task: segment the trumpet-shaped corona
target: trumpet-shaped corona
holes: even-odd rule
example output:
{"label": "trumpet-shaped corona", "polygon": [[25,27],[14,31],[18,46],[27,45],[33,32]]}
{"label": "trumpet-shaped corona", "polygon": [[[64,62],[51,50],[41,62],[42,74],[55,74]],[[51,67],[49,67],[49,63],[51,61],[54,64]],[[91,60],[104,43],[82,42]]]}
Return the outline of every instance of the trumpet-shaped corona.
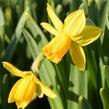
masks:
{"label": "trumpet-shaped corona", "polygon": [[65,18],[64,23],[61,22],[61,21],[56,15],[48,3],[47,8],[48,16],[49,16],[54,26],[54,27],[49,24],[45,22],[42,22],[41,25],[43,28],[55,36],[43,49],[43,54],[50,60],[55,63],[59,63],[62,59],[62,58],[66,53],[69,49],[74,65],[75,64],[81,69],[79,70],[83,70],[85,69],[86,61],[85,54],[83,49],[82,46],[85,46],[93,42],[98,39],[101,33],[101,29],[99,27],[86,25],[86,20],[84,12],[82,9],[77,10],[71,13]]}
{"label": "trumpet-shaped corona", "polygon": [[18,80],[14,85],[11,90],[9,94],[8,100],[8,104],[9,103],[15,102],[17,106],[18,109],[20,108],[24,109],[35,97],[40,96],[38,97],[43,97],[43,93],[44,94],[49,97],[53,99],[54,98],[56,97],[56,94],[47,86],[43,83],[37,78],[36,77],[31,71],[22,71],[18,69],[14,66],[11,64],[7,62],[3,62],[3,64],[4,68],[5,68],[12,74],[16,76],[20,77],[22,78]]}

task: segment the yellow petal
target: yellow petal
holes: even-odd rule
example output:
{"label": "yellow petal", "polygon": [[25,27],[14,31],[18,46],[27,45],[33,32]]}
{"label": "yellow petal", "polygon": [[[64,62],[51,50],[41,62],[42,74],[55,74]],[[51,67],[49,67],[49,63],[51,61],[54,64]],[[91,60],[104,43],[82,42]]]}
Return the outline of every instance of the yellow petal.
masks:
{"label": "yellow petal", "polygon": [[[32,80],[31,80],[27,88],[25,89],[26,91],[23,96],[23,94],[22,93],[23,97],[23,100],[17,101],[19,100],[16,100],[16,104],[18,108],[22,108],[23,109],[31,102],[36,90],[36,86],[35,88],[36,85],[34,81]],[[21,94],[20,95],[18,93],[19,97]]]}
{"label": "yellow petal", "polygon": [[12,88],[9,94],[8,101],[8,103],[16,102],[16,104],[18,108],[22,108],[22,109],[26,107],[31,101],[33,97],[33,96],[35,93],[36,88],[35,85],[37,84],[35,84],[33,75],[28,75],[22,78],[23,79],[18,80]]}
{"label": "yellow petal", "polygon": [[42,90],[42,94],[43,93],[47,96],[53,99],[57,97],[57,95],[47,86],[45,84],[41,83],[40,85]]}
{"label": "yellow petal", "polygon": [[77,68],[78,66],[80,70],[84,70],[85,69],[86,61],[85,54],[83,48],[78,45],[77,43],[73,42],[72,43],[71,48],[69,50],[72,60],[75,65],[77,65]]}
{"label": "yellow petal", "polygon": [[4,69],[5,68],[12,74],[19,77],[23,77],[23,75],[22,71],[18,69],[10,63],[6,62],[2,62],[3,64]]}
{"label": "yellow petal", "polygon": [[82,32],[83,33],[81,33],[77,36],[76,36],[73,38],[74,40],[75,41],[82,46],[85,46],[93,42],[98,39],[101,34],[101,28],[94,26],[86,26]]}
{"label": "yellow petal", "polygon": [[[34,77],[29,75],[22,78],[21,81],[18,86],[15,94],[14,97],[16,101],[24,101],[24,97],[26,96],[25,94],[26,94],[27,91],[29,87],[30,84],[33,78]],[[21,92],[22,92],[22,93]],[[21,93],[21,94],[20,93]],[[20,94],[20,95],[19,95]]]}
{"label": "yellow petal", "polygon": [[18,87],[18,86],[21,81],[21,79],[17,81],[12,88],[9,94],[8,100],[8,104],[9,103],[15,102],[14,96]]}
{"label": "yellow petal", "polygon": [[47,4],[47,9],[48,15],[50,18],[55,27],[58,31],[62,31],[63,27],[63,23],[61,21],[56,15],[49,4]]}
{"label": "yellow petal", "polygon": [[[35,93],[36,89],[36,84],[33,79],[31,80],[30,81],[26,91],[24,95],[24,96],[23,100],[26,101],[31,101]],[[30,79],[30,77],[28,78]]]}
{"label": "yellow petal", "polygon": [[30,103],[27,101],[16,101],[17,109],[25,109],[25,107]]}
{"label": "yellow petal", "polygon": [[42,21],[41,25],[44,29],[51,33],[51,34],[56,35],[57,33],[56,29],[51,26],[50,24],[43,22]]}
{"label": "yellow petal", "polygon": [[75,11],[68,15],[64,21],[64,30],[67,35],[73,40],[73,37],[76,35],[80,34],[83,30],[85,26],[86,22],[85,15],[83,10],[78,10],[76,11]]}
{"label": "yellow petal", "polygon": [[61,62],[62,57],[65,55],[69,48],[71,44],[71,42],[70,38],[66,37],[63,33],[63,36],[61,33],[60,35],[55,37],[43,48],[43,52],[46,57],[51,61],[55,63],[59,63],[60,60]]}
{"label": "yellow petal", "polygon": [[[42,93],[42,97],[43,95],[44,94],[49,97],[53,99],[57,97],[57,95],[46,85],[39,80],[37,79],[39,78],[35,78],[35,80],[36,84],[37,84],[41,87],[41,91],[43,92],[40,93],[39,97],[41,94]],[[39,88],[39,90],[40,90],[40,89]]]}

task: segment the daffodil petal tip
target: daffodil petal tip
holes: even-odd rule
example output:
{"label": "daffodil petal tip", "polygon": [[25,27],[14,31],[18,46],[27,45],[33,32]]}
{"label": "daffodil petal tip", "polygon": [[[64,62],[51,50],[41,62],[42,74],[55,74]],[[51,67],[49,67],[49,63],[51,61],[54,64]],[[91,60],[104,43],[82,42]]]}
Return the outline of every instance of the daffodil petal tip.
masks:
{"label": "daffodil petal tip", "polygon": [[49,3],[47,3],[47,7],[50,7]]}
{"label": "daffodil petal tip", "polygon": [[8,63],[4,61],[5,62],[2,62],[4,69]]}
{"label": "daffodil petal tip", "polygon": [[55,94],[54,94],[53,99],[59,97]]}

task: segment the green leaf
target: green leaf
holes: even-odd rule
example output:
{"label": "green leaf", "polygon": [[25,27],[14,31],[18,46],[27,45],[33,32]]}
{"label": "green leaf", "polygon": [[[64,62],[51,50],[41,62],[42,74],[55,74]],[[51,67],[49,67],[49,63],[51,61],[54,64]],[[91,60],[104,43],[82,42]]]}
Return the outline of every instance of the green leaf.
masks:
{"label": "green leaf", "polygon": [[[38,23],[34,23],[36,22],[30,17],[32,16],[28,17],[29,18],[27,22],[26,21],[26,26],[31,32],[35,39],[37,43],[38,47],[40,50],[41,52],[42,47],[46,44],[47,44],[48,41],[47,41],[46,37],[41,30],[37,24]],[[64,74],[68,72],[64,72],[63,67],[63,65],[59,64],[58,68],[56,65],[55,68],[56,66],[56,71],[59,78],[61,84],[63,88],[63,90],[67,88],[64,87],[67,86],[66,79],[66,74]],[[64,92],[65,94],[65,91]]]}
{"label": "green leaf", "polygon": [[[23,33],[28,45],[28,46],[33,58],[35,59],[39,52],[40,52],[38,47],[35,41],[32,37],[27,31],[28,30],[23,29]],[[31,50],[31,48],[32,48],[32,49]]]}
{"label": "green leaf", "polygon": [[[57,98],[53,100],[49,99],[50,103],[52,109],[57,109],[55,108],[63,109],[64,107],[63,103],[62,103],[60,94],[58,93],[60,90],[60,84],[58,89],[57,84],[59,84],[59,80],[57,79],[56,78],[56,72],[53,66],[49,61],[45,59],[42,64],[39,71],[40,72],[39,75],[42,81],[43,81],[49,86],[53,87],[54,91],[57,92],[58,96]],[[28,45],[29,45],[29,48],[31,53],[33,57],[34,60],[36,57],[40,52],[38,48],[37,42],[36,44],[35,41],[28,31],[27,32],[24,28],[23,31],[23,33]]]}
{"label": "green leaf", "polygon": [[104,68],[105,72],[104,70],[104,77],[107,83],[109,89],[109,66],[107,65],[105,65]]}
{"label": "green leaf", "polygon": [[37,23],[33,20],[33,19],[29,14],[28,19],[26,22],[26,26],[31,32],[34,37],[34,39],[35,37],[38,42],[38,45],[41,45],[42,48],[45,44],[49,43],[48,42],[45,35],[44,34],[41,30]]}
{"label": "green leaf", "polygon": [[106,24],[109,31],[109,14],[107,14],[106,17]]}
{"label": "green leaf", "polygon": [[96,55],[93,47],[91,46],[90,45],[87,49],[86,53],[87,55],[87,70],[90,77],[91,81],[92,82],[95,89],[97,90],[98,86],[98,82],[97,69],[97,64],[95,56]]}
{"label": "green leaf", "polygon": [[6,109],[7,107],[7,103],[8,105],[7,101],[8,97],[8,93],[9,89],[8,91],[9,87],[9,75],[5,74],[3,77],[2,82],[2,87],[3,87],[1,91],[1,97],[2,101],[3,109]]}
{"label": "green leaf", "polygon": [[0,56],[2,51],[3,51],[4,45],[4,24],[5,22],[3,12],[1,8],[0,9]]}
{"label": "green leaf", "polygon": [[22,34],[22,28],[24,27],[26,19],[27,19],[27,16],[29,12],[29,8],[26,8],[26,9],[20,19],[17,25],[15,32],[12,37],[11,42],[7,49],[7,51],[6,51],[4,56],[3,59],[7,60],[11,59],[12,56],[15,50],[19,40]]}
{"label": "green leaf", "polygon": [[[100,16],[101,16],[100,21],[100,26],[104,29],[106,25],[107,21],[106,23],[108,12],[109,14],[109,0],[105,0],[107,1],[104,1],[104,3],[101,9]],[[101,15],[102,13],[102,17]]]}
{"label": "green leaf", "polygon": [[101,88],[100,91],[100,95],[103,105],[103,109],[108,109],[109,107],[109,90],[106,88]]}
{"label": "green leaf", "polygon": [[79,109],[92,109],[92,108],[88,101],[82,96],[80,96],[79,99]]}
{"label": "green leaf", "polygon": [[[79,71],[79,70],[75,65],[74,67],[71,63],[70,65],[70,69],[69,82],[72,83],[72,86],[69,86],[68,90],[68,94],[69,92],[76,93],[74,94],[85,96],[83,97],[87,98],[87,94],[88,82],[87,72],[83,72]],[[68,109],[74,109],[72,108],[77,109],[78,109],[78,104],[76,103],[78,100],[77,101],[78,97],[76,97],[76,100],[74,95],[74,99],[73,101],[73,97],[72,95],[72,100],[70,99],[68,99]]]}

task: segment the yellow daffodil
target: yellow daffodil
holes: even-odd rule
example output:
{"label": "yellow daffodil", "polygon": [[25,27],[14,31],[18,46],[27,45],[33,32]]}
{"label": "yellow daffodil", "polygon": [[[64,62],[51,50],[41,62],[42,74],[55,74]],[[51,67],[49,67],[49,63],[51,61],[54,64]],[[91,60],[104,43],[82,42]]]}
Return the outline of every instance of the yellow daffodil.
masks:
{"label": "yellow daffodil", "polygon": [[20,108],[24,109],[33,99],[35,97],[40,96],[38,97],[43,97],[43,93],[44,94],[51,98],[55,98],[56,96],[56,94],[48,87],[44,84],[37,78],[36,77],[31,71],[22,71],[18,69],[14,66],[11,64],[7,62],[3,62],[3,64],[4,68],[5,68],[12,74],[16,76],[20,77],[22,78],[18,80],[12,88],[9,94],[8,100],[8,104],[9,103],[15,102],[17,106],[18,109]]}
{"label": "yellow daffodil", "polygon": [[101,29],[99,27],[86,25],[86,20],[84,12],[82,9],[77,10],[71,13],[65,18],[64,23],[61,22],[61,21],[56,15],[53,11],[49,4],[47,6],[48,17],[49,16],[54,26],[53,28],[50,24],[49,24],[45,22],[42,22],[41,25],[44,29],[48,31],[52,34],[56,36],[43,48],[43,52],[45,56],[53,62],[55,63],[59,63],[59,62],[66,53],[69,50],[72,59],[74,64],[75,64],[82,70],[86,69],[85,68],[86,62],[85,54],[83,49],[82,46],[85,46],[95,41],[99,37],[101,33]]}

